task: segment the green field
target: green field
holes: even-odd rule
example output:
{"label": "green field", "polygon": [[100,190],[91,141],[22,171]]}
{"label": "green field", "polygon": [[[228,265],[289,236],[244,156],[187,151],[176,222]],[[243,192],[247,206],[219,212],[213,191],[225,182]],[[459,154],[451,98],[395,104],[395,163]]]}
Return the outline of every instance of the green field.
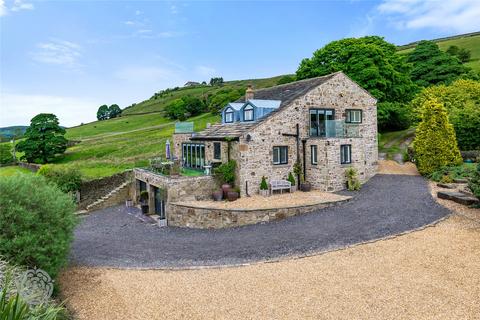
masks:
{"label": "green field", "polygon": [[21,167],[15,166],[9,166],[5,167],[0,167],[0,177],[5,177],[10,176],[21,173],[22,174],[29,174],[33,173],[29,170]]}
{"label": "green field", "polygon": [[[449,46],[454,45],[458,46],[459,48],[463,48],[467,49],[471,51],[471,59],[466,65],[470,67],[477,72],[480,72],[480,33],[472,36],[464,36],[452,37],[452,39],[439,41],[437,43],[442,50],[447,50]],[[414,49],[415,45],[407,45],[401,47],[408,47],[397,52],[404,54],[411,52]]]}

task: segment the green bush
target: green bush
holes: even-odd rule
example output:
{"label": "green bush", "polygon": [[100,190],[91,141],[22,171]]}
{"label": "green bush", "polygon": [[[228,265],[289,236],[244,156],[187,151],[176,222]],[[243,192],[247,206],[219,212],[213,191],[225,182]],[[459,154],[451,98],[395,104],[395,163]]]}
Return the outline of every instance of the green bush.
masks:
{"label": "green bush", "polygon": [[345,171],[345,175],[347,179],[347,189],[350,191],[355,191],[360,190],[361,186],[360,181],[359,181],[356,169],[352,167],[350,167]]}
{"label": "green bush", "polygon": [[49,273],[52,277],[56,277],[59,271],[66,263],[70,245],[73,239],[73,232],[76,222],[76,217],[74,216],[75,206],[70,197],[48,182],[42,176],[34,175],[17,175],[9,177],[5,177],[0,180],[0,255],[17,265],[40,268]]}
{"label": "green bush", "polygon": [[397,131],[409,128],[411,124],[411,119],[412,119],[410,106],[406,104],[391,102],[382,102],[377,104],[377,123],[379,131],[383,132],[386,131]]}
{"label": "green bush", "polygon": [[478,163],[476,167],[476,171],[473,174],[469,181],[469,187],[475,196],[479,199],[480,199],[480,163]]}
{"label": "green bush", "polygon": [[430,175],[430,179],[438,182],[442,180],[444,176],[448,176],[452,179],[456,179],[471,178],[474,174],[475,171],[474,164],[464,164],[457,166],[449,166],[443,167],[435,171]]}
{"label": "green bush", "polygon": [[266,177],[264,176],[262,176],[260,187],[260,190],[268,190],[268,185],[266,179]]}
{"label": "green bush", "polygon": [[294,186],[296,185],[296,181],[294,177],[292,172],[289,172],[288,178],[287,180],[292,184],[290,185]]}
{"label": "green bush", "polygon": [[416,130],[416,136],[414,142],[414,148],[417,165],[419,172],[424,175],[430,175],[435,171],[445,166],[459,165],[463,162],[458,148],[454,130],[448,119],[447,111],[444,106],[434,99],[425,101],[421,114],[421,121]]}
{"label": "green bush", "polygon": [[1,143],[0,146],[0,164],[3,165],[9,164],[13,162],[13,156],[10,144],[8,143]]}
{"label": "green bush", "polygon": [[233,186],[235,182],[236,178],[236,162],[235,160],[231,160],[227,162],[220,165],[219,167],[215,168],[214,173],[218,180],[223,184],[223,183],[227,183]]}
{"label": "green bush", "polygon": [[48,181],[53,183],[58,186],[60,190],[66,193],[72,193],[79,190],[81,186],[82,182],[82,177],[81,173],[78,169],[72,168],[65,168],[52,165],[44,165],[38,170],[37,174],[44,176]]}

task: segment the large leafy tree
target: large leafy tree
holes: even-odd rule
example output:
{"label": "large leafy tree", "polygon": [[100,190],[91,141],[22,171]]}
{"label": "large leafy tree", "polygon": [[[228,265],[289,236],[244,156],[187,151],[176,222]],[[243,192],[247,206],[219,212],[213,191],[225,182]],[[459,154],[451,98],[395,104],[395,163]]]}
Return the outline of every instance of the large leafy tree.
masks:
{"label": "large leafy tree", "polygon": [[322,48],[314,52],[312,57],[302,60],[296,73],[297,79],[302,79],[325,75],[338,71],[342,71],[377,98],[381,102],[406,102],[410,101],[414,94],[416,88],[409,76],[409,66],[405,61],[405,57],[397,54],[395,45],[387,42],[382,38],[377,36],[369,36],[360,38],[349,38],[331,42]]}
{"label": "large leafy tree", "polygon": [[[412,64],[413,68],[411,72],[411,78],[417,85],[425,87],[438,84],[449,84],[461,76],[468,73],[470,69],[462,64],[458,58],[440,50],[437,44],[431,41],[421,41],[408,56],[408,62]],[[450,49],[450,51],[455,53],[455,49]]]}
{"label": "large leafy tree", "polygon": [[104,105],[100,106],[97,112],[97,118],[99,121],[103,120],[107,120],[109,118],[110,110],[109,112],[109,107],[107,105]]}
{"label": "large leafy tree", "polygon": [[412,109],[418,122],[420,118],[422,107],[428,99],[435,99],[444,105],[448,112],[450,122],[454,127],[459,148],[462,150],[473,150],[480,149],[480,81],[466,80],[461,79],[454,82],[450,86],[442,85],[434,86],[423,89],[411,103]]}
{"label": "large leafy tree", "polygon": [[447,112],[445,107],[435,99],[428,99],[422,104],[421,111],[421,121],[416,130],[416,134],[414,142],[415,157],[417,162],[418,169],[421,174],[428,175],[445,166],[461,164],[462,160],[457,144],[454,128],[449,121]]}
{"label": "large leafy tree", "polygon": [[121,115],[122,110],[121,109],[117,104],[112,104],[108,109],[108,118],[110,119],[115,118]]}
{"label": "large leafy tree", "polygon": [[47,163],[53,160],[57,154],[63,153],[67,147],[67,139],[64,137],[65,133],[65,129],[59,126],[58,118],[53,114],[46,114],[42,113],[31,119],[31,124],[27,129],[25,135],[25,140],[21,141],[17,146],[17,150],[24,153],[21,159],[25,159],[29,162]]}

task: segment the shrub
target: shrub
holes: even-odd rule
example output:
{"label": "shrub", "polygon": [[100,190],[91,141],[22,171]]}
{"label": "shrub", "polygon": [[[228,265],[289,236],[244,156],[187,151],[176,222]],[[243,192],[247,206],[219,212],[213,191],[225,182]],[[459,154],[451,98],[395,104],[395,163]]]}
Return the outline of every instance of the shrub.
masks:
{"label": "shrub", "polygon": [[416,130],[416,135],[414,143],[415,156],[419,172],[424,175],[430,175],[435,171],[445,166],[453,165],[457,165],[462,162],[460,153],[458,148],[454,130],[448,119],[447,113],[445,107],[434,99],[425,101],[421,115],[421,121]]}
{"label": "shrub", "polygon": [[262,176],[261,182],[260,185],[260,190],[268,190],[268,186],[265,176]]}
{"label": "shrub", "polygon": [[236,176],[235,169],[236,171],[236,162],[235,160],[231,160],[227,162],[222,164],[214,170],[214,173],[218,180],[223,184],[223,183],[227,183],[233,186],[235,182]]}
{"label": "shrub", "polygon": [[479,199],[480,199],[480,163],[478,163],[476,167],[476,171],[473,174],[470,180],[468,185],[474,195]]}
{"label": "shrub", "polygon": [[57,275],[61,267],[65,265],[71,243],[73,239],[73,232],[76,222],[76,217],[74,216],[75,206],[70,197],[62,192],[56,187],[48,183],[45,178],[37,175],[17,175],[10,177],[5,177],[0,180],[0,235],[0,255],[18,265],[41,268],[47,272],[53,277]]}
{"label": "shrub", "polygon": [[294,177],[292,172],[289,172],[288,178],[287,180],[292,184],[290,185],[294,186],[296,185],[296,181]]}
{"label": "shrub", "polygon": [[37,174],[44,176],[48,181],[53,183],[62,191],[66,193],[72,193],[77,191],[80,189],[82,182],[82,176],[79,170],[74,168],[69,167],[65,168],[52,165],[44,165],[38,170]]}
{"label": "shrub", "polygon": [[441,183],[452,183],[453,181],[453,179],[449,176],[451,175],[446,174],[448,175],[443,175],[441,179],[440,180]]}
{"label": "shrub", "polygon": [[411,113],[411,109],[409,105],[400,103],[388,102],[378,103],[377,116],[378,114],[378,127],[379,131],[396,131],[406,129],[410,127],[412,118]]}
{"label": "shrub", "polygon": [[449,166],[443,167],[433,172],[430,176],[431,179],[435,181],[441,181],[445,175],[453,179],[456,179],[469,178],[473,176],[475,170],[473,166],[473,164],[467,165],[469,164],[461,164],[463,165],[455,166]]}
{"label": "shrub", "polygon": [[352,168],[348,168],[345,172],[345,175],[347,179],[347,189],[350,191],[355,191],[360,189],[361,185],[357,175],[357,172],[355,168],[351,167]]}
{"label": "shrub", "polygon": [[13,155],[11,151],[11,147],[9,143],[4,143],[0,144],[0,164],[2,165],[9,164],[13,162]]}

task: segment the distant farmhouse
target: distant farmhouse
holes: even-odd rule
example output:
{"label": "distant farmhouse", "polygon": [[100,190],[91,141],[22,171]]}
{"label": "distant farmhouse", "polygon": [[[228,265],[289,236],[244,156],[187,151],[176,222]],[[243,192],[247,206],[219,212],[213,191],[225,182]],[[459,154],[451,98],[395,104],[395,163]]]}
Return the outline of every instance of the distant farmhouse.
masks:
{"label": "distant farmhouse", "polygon": [[198,82],[193,81],[189,81],[185,83],[184,86],[185,87],[191,87],[200,85],[200,83]]}
{"label": "distant farmhouse", "polygon": [[377,146],[377,116],[376,99],[342,72],[338,72],[326,76],[303,80],[260,90],[247,89],[245,97],[224,107],[221,113],[222,121],[198,133],[174,134],[174,152],[184,167],[202,170],[206,164],[218,165],[231,159],[237,162],[237,180],[235,184],[240,188],[241,195],[258,193],[262,176],[272,179],[285,179],[293,169],[296,162],[301,163],[305,180],[311,183],[313,188],[328,191],[344,190],[346,181],[345,170],[350,167],[357,169],[360,179],[363,183],[376,173],[378,155]]}

